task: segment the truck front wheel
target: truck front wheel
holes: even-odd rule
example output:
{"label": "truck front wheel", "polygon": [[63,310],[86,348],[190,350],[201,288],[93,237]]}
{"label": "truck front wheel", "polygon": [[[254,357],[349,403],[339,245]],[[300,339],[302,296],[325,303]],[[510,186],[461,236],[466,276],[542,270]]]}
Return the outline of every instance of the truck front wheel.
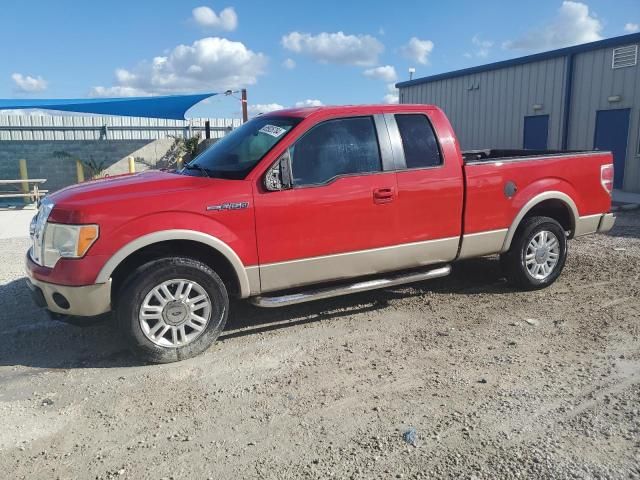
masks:
{"label": "truck front wheel", "polygon": [[501,263],[509,281],[516,286],[528,290],[541,289],[550,285],[558,278],[562,271],[566,260],[567,250],[567,239],[563,227],[555,220],[549,217],[536,216],[525,219],[518,229],[514,237],[509,251],[501,256]]}
{"label": "truck front wheel", "polygon": [[229,300],[224,283],[208,265],[191,258],[171,257],[152,261],[139,267],[119,290],[115,308],[119,328],[128,342],[134,354],[144,360],[156,363],[166,363],[182,360],[198,355],[214,343],[224,328],[228,316]]}

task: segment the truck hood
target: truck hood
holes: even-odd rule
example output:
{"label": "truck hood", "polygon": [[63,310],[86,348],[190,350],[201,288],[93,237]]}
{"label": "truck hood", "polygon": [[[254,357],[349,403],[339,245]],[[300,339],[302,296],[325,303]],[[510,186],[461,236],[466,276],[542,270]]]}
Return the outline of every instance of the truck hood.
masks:
{"label": "truck hood", "polygon": [[245,196],[251,189],[247,182],[241,181],[192,176],[160,171],[151,171],[141,173],[124,175],[86,182],[68,187],[52,194],[48,197],[55,205],[50,217],[53,221],[63,223],[75,223],[98,222],[107,217],[135,218],[161,211],[204,212],[208,204],[215,204],[217,200],[232,201]]}
{"label": "truck hood", "polygon": [[89,181],[70,186],[51,194],[48,198],[57,205],[64,206],[83,205],[107,202],[111,200],[121,200],[125,197],[142,197],[151,195],[168,194],[174,192],[202,188],[213,183],[228,181],[222,180],[191,176],[159,171],[150,171],[134,174],[128,174]]}

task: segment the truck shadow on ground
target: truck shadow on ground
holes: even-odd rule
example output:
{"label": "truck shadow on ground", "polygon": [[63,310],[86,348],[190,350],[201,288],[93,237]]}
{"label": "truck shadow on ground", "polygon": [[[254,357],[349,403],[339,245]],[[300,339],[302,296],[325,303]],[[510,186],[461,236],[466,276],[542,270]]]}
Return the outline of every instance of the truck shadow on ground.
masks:
{"label": "truck shadow on ground", "polygon": [[[24,277],[0,286],[0,366],[22,366],[50,369],[93,368],[106,368],[140,366],[140,362],[128,352],[121,337],[110,322],[83,328],[50,320],[44,311],[33,305]],[[427,292],[438,294],[460,293],[469,294],[503,294],[512,292],[502,277],[498,262],[494,259],[481,258],[457,263],[450,277],[382,290],[378,290],[275,309],[262,309],[240,301],[234,301],[229,320],[219,341],[228,342],[240,337],[338,318],[343,316],[385,309],[393,301],[422,296]]]}
{"label": "truck shadow on ground", "polygon": [[453,266],[452,274],[447,277],[428,281],[414,283],[392,288],[376,290],[290,306],[270,309],[255,307],[247,302],[237,302],[232,309],[233,313],[228,320],[225,332],[221,335],[220,340],[225,340],[253,334],[265,332],[357,313],[387,308],[391,301],[423,296],[428,292],[446,294],[450,293],[479,294],[503,294],[513,292],[503,277],[497,258],[480,258],[459,262]]}

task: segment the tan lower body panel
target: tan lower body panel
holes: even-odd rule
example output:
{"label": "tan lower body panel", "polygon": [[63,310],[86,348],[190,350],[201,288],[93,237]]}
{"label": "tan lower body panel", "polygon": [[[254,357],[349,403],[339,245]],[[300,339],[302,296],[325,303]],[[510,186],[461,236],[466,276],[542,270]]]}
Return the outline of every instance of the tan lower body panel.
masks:
{"label": "tan lower body panel", "polygon": [[263,265],[260,269],[261,289],[262,293],[327,281],[338,280],[367,275],[375,274],[438,263],[451,261],[456,257],[459,241],[458,237],[448,238],[346,253],[337,254]]}
{"label": "tan lower body panel", "polygon": [[461,259],[495,254],[501,251],[509,229],[503,229],[469,234],[463,236],[462,244],[459,257]]}
{"label": "tan lower body panel", "polygon": [[579,217],[576,221],[574,237],[585,235],[592,234],[598,231],[599,224],[601,219],[603,215],[601,214],[592,215]]}
{"label": "tan lower body panel", "polygon": [[603,215],[600,221],[598,228],[598,232],[603,233],[610,231],[613,227],[615,223],[616,219],[615,215],[611,213]]}
{"label": "tan lower body panel", "polygon": [[245,269],[249,283],[249,296],[256,295],[260,293],[260,275],[259,266],[251,266],[249,267],[245,267]]}

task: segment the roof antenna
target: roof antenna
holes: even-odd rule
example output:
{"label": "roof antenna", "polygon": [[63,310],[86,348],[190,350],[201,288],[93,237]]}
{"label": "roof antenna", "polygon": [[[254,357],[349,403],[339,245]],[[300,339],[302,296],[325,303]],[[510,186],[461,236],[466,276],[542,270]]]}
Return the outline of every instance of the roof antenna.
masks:
{"label": "roof antenna", "polygon": [[412,80],[413,78],[413,76],[416,71],[415,67],[409,67],[408,71],[409,75],[409,80]]}

